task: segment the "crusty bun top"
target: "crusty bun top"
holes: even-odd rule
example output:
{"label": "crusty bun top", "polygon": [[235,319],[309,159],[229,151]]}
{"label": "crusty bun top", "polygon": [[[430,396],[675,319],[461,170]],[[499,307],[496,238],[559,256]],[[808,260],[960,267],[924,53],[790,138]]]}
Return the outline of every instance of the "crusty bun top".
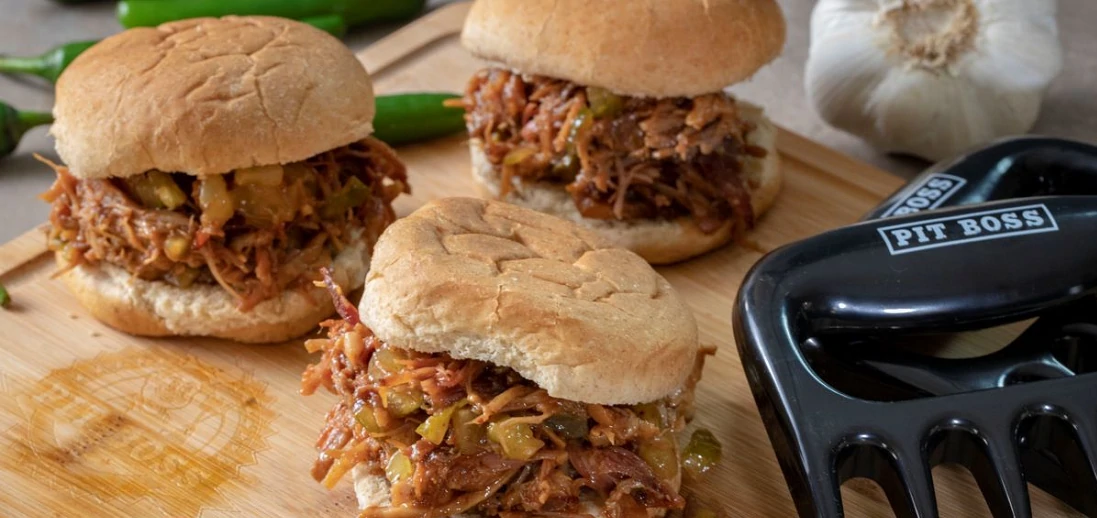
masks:
{"label": "crusty bun top", "polygon": [[274,17],[229,17],[182,20],[152,28],[135,28],[105,39],[76,58],[60,77],[56,87],[55,122],[52,128],[59,155],[75,176],[84,178],[127,177],[154,169],[198,175],[224,174],[236,168],[295,162],[363,138],[373,132],[374,96],[369,75],[350,50],[333,36],[303,23]]}
{"label": "crusty bun top", "polygon": [[562,219],[500,202],[461,198],[434,201],[389,227],[376,244],[360,307],[361,319],[381,339],[396,347],[479,360],[510,368],[558,398],[596,404],[633,404],[657,400],[678,389],[693,367],[699,344],[695,319],[670,284],[635,253],[611,247],[595,233]]}
{"label": "crusty bun top", "polygon": [[654,97],[689,97],[719,91],[729,85],[746,79],[780,53],[785,41],[785,20],[775,0],[477,0],[469,13],[462,36],[463,44],[476,55],[524,73],[550,76],[589,86],[598,86],[623,95]]}

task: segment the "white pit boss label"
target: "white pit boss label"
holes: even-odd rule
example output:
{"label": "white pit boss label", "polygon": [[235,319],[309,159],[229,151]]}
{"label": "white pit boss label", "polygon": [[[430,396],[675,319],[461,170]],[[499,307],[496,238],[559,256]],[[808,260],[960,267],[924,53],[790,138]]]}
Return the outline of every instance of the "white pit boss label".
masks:
{"label": "white pit boss label", "polygon": [[966,180],[956,176],[940,173],[929,176],[905,198],[899,200],[883,214],[882,218],[911,214],[925,210],[931,210],[940,206],[966,184]]}
{"label": "white pit boss label", "polygon": [[968,243],[1033,234],[1059,231],[1058,225],[1052,214],[1043,203],[1025,206],[998,209],[913,222],[877,228],[892,255],[897,255]]}

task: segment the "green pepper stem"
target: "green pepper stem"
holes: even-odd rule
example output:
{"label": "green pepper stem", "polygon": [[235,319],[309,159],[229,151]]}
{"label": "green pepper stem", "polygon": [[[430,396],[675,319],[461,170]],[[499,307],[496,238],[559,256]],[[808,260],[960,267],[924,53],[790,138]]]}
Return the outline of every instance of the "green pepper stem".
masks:
{"label": "green pepper stem", "polygon": [[44,56],[32,57],[12,57],[4,56],[0,58],[0,72],[7,73],[23,73],[36,75],[45,77],[50,68]]}
{"label": "green pepper stem", "polygon": [[32,128],[39,126],[53,123],[54,119],[52,114],[48,112],[24,111],[19,111],[17,114],[17,119],[24,132]]}

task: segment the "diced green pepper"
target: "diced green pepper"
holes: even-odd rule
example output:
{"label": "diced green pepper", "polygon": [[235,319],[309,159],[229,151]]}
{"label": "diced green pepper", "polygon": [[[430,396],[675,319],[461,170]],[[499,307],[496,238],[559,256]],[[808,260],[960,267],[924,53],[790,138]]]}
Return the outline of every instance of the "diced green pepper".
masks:
{"label": "diced green pepper", "polygon": [[621,97],[605,89],[596,87],[588,87],[586,91],[588,101],[593,117],[598,119],[616,116],[624,109],[624,99]]}
{"label": "diced green pepper", "polygon": [[0,283],[0,307],[5,308],[10,307],[11,303],[11,299],[10,295],[5,287]]}
{"label": "diced green pepper", "polygon": [[362,182],[356,177],[351,177],[349,181],[337,192],[327,199],[320,211],[321,218],[330,219],[338,217],[343,214],[352,209],[360,206],[368,199],[371,193],[370,188]]}
{"label": "diced green pepper", "polygon": [[544,425],[558,434],[565,439],[578,440],[586,438],[589,433],[589,425],[588,421],[585,417],[568,414],[556,414],[545,421]]}

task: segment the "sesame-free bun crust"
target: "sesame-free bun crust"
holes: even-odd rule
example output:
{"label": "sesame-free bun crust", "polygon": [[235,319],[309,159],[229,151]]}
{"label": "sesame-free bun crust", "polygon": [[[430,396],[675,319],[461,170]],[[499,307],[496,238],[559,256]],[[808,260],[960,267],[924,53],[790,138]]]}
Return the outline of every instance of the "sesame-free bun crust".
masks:
{"label": "sesame-free bun crust", "polygon": [[640,257],[571,222],[501,202],[464,198],[451,198],[432,202],[390,226],[377,242],[359,310],[363,321],[380,339],[396,347],[483,361],[509,368],[546,390],[552,397],[588,403],[612,405],[648,402],[665,397],[681,385],[693,368],[698,348],[697,326],[692,315],[673,288]]}
{"label": "sesame-free bun crust", "polygon": [[154,169],[198,175],[224,174],[236,168],[296,162],[364,138],[373,132],[374,96],[369,75],[350,50],[338,39],[306,24],[279,17],[227,17],[219,19],[201,18],[168,23],[155,28],[134,28],[106,39],[77,57],[60,77],[56,87],[55,122],[52,127],[58,153],[76,178],[129,177]]}
{"label": "sesame-free bun crust", "polygon": [[587,86],[598,86],[620,94],[651,97],[695,96],[714,92],[746,79],[780,53],[785,41],[785,20],[775,0],[536,0],[478,0],[471,8],[462,35],[462,43],[475,55],[523,73],[556,77]]}
{"label": "sesame-free bun crust", "polygon": [[[582,225],[598,233],[615,245],[635,252],[652,264],[667,264],[682,261],[721,247],[734,239],[731,222],[714,232],[705,234],[692,219],[685,217],[672,220],[662,219],[604,220],[582,217],[575,205],[574,200],[561,184],[546,182],[525,182],[515,177],[513,187],[503,201],[557,216]],[[763,116],[760,108],[739,100],[740,114],[755,123],[756,129],[748,134],[748,143],[767,149],[767,157],[760,159],[748,156],[744,160],[742,174],[751,193],[751,205],[756,219],[762,216],[774,203],[781,188],[782,178],[779,155],[776,148],[776,127]],[[473,139],[469,141],[472,162],[472,174],[478,188],[483,196],[498,200],[501,190],[500,174],[485,156],[481,140]]]}
{"label": "sesame-free bun crust", "polygon": [[[63,274],[61,278],[80,302],[92,316],[114,328],[133,335],[155,337],[178,336],[201,336],[221,338],[248,343],[269,343],[285,341],[312,332],[320,321],[333,314],[334,310],[330,297],[323,288],[310,288],[311,299],[300,292],[288,290],[276,297],[261,303],[247,312],[238,311],[236,299],[218,285],[194,285],[188,288],[179,288],[166,283],[135,278],[121,268],[104,263],[95,266],[81,265]],[[335,259],[333,266],[333,279],[348,292],[360,287],[369,264],[368,246],[363,240],[346,247]]]}

